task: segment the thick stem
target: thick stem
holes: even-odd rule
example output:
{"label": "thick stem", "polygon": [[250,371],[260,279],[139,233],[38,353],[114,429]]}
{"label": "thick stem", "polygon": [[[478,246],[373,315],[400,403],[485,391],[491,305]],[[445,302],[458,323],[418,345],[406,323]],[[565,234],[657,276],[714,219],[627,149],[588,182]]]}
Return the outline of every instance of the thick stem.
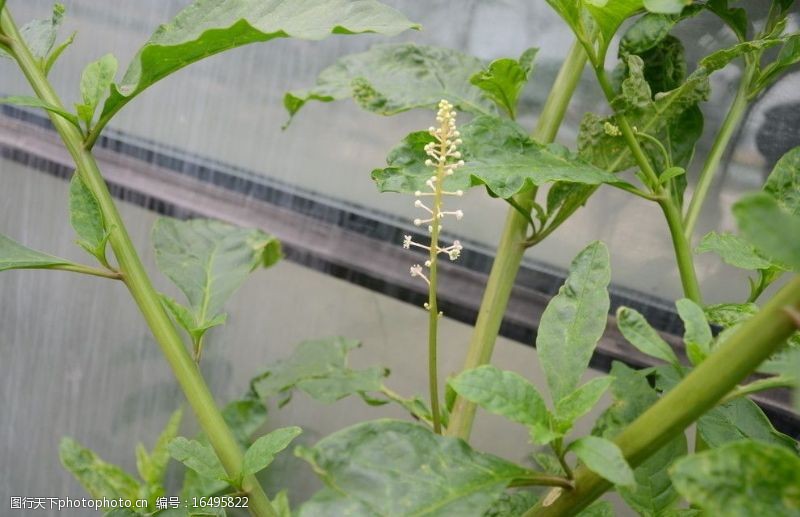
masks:
{"label": "thick stem", "polygon": [[[526,248],[525,243],[528,220],[514,208],[510,207],[484,293],[464,365],[464,370],[472,369],[489,362],[521,261]],[[587,59],[581,44],[575,42],[563,63],[538,120],[533,137],[541,142],[551,142],[556,136],[571,98],[579,81]],[[451,414],[447,434],[469,440],[477,405],[461,397],[457,397]],[[517,197],[516,203],[529,211],[533,200],[529,195],[523,198]]]}
{"label": "thick stem", "polygon": [[[614,440],[631,466],[636,467],[684,430],[702,415],[717,405],[765,360],[777,351],[797,328],[790,314],[794,310],[800,310],[800,276],[795,276],[763,309],[745,323],[710,356],[691,372],[676,386],[623,430]],[[613,486],[609,482],[582,466],[575,473],[575,490],[560,493],[546,508],[539,503],[526,513],[524,517],[557,516],[575,515]]]}
{"label": "thick stem", "polygon": [[722,158],[733,135],[747,108],[747,94],[752,74],[749,64],[739,85],[736,95],[723,123],[718,132],[702,169],[684,219],[684,233],[687,240],[691,242],[692,235],[703,205],[706,199]]}
{"label": "thick stem", "polygon": [[[94,158],[83,146],[82,136],[77,128],[59,116],[51,115],[51,121],[74,160],[84,182],[95,196],[106,223],[110,231],[109,242],[114,253],[125,282],[174,373],[197,417],[198,421],[230,477],[235,478],[240,475],[242,463],[242,454],[239,446],[217,407],[210,391],[196,366],[192,360],[174,326],[162,307],[158,294],[153,287],[128,234],[126,228],[104,181]],[[49,104],[62,107],[62,103],[46,78],[43,71],[25,45],[7,10],[0,12],[0,28],[12,41],[11,49],[21,69],[38,97]],[[254,477],[249,475],[243,482],[243,489],[249,494],[250,514],[260,517],[277,515],[267,497]]]}

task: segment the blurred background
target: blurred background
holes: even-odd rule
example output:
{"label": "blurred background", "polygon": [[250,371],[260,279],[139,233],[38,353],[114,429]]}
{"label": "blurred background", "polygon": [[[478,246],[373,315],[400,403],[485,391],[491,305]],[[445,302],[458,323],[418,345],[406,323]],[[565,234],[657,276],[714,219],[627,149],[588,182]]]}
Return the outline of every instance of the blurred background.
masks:
{"label": "blurred background", "polygon": [[[288,355],[298,342],[337,334],[364,341],[352,358],[356,366],[380,364],[393,369],[389,384],[407,395],[425,390],[425,318],[418,292],[399,279],[407,269],[373,274],[400,246],[399,237],[416,214],[409,196],[378,193],[369,173],[407,133],[430,126],[433,112],[420,110],[386,118],[362,111],[350,101],[307,105],[284,131],[288,116],[281,103],[285,91],[312,86],[318,73],[343,55],[365,50],[375,43],[409,41],[458,49],[486,60],[518,56],[528,47],[540,47],[533,76],[522,97],[520,123],[531,129],[558,68],[572,41],[570,32],[543,0],[384,0],[424,27],[391,39],[377,36],[333,37],[317,42],[282,40],[247,46],[204,60],[154,85],[113,119],[99,153],[111,164],[124,218],[160,290],[171,290],[154,266],[148,233],[158,213],[181,216],[199,212],[242,224],[262,216],[262,227],[288,242],[288,259],[270,270],[256,273],[229,305],[229,324],[211,333],[202,367],[220,403],[241,395],[260,366]],[[82,496],[82,489],[57,463],[60,436],[71,435],[107,459],[135,472],[134,447],[138,440],[151,446],[166,419],[184,400],[123,286],[64,273],[25,271],[0,274],[0,483],[0,505],[11,496]],[[671,301],[682,296],[667,228],[657,206],[614,189],[601,188],[575,216],[545,241],[528,252],[519,282],[544,298],[556,291],[570,259],[591,241],[601,239],[610,246],[615,297],[650,314],[664,331],[675,331]],[[4,106],[0,114],[0,232],[31,247],[69,258],[82,259],[66,217],[69,165],[50,146],[18,137],[17,124],[41,125],[41,114]],[[695,235],[734,228],[729,206],[745,192],[759,189],[778,157],[800,143],[800,72],[789,73],[752,106],[726,155]],[[67,107],[78,101],[80,74],[86,64],[111,51],[119,60],[121,71],[156,27],[172,18],[188,1],[139,0],[135,2],[64,1],[67,11],[59,41],[75,30],[78,36],[53,70],[51,79]],[[466,217],[448,230],[468,244],[464,267],[478,276],[487,273],[508,206],[476,189],[462,202]],[[356,399],[325,407],[299,395],[287,407],[271,413],[269,427],[295,423],[307,430],[300,440],[310,443],[359,419],[404,415],[393,408],[368,408]],[[442,333],[442,376],[460,369],[481,289],[451,293]],[[748,293],[746,274],[722,264],[714,255],[697,257],[698,274],[708,303],[742,299]],[[477,447],[523,462],[529,449],[525,430],[483,414],[475,434]],[[715,17],[701,14],[673,31],[684,41],[691,71],[697,59],[734,39]],[[531,340],[535,320],[526,328],[509,328],[496,347],[497,364],[542,382]],[[702,105],[706,127],[695,154],[705,155],[731,101],[740,71],[735,63],[713,76],[713,97]],[[303,501],[319,486],[310,469],[289,454],[281,455],[268,492],[288,486],[293,502]],[[572,147],[584,112],[608,112],[604,101],[587,70],[558,138]],[[0,96],[31,93],[12,61],[0,58]],[[49,16],[52,3],[43,0],[7,1],[17,23]],[[366,256],[348,257],[346,243],[351,235],[376,241]],[[159,183],[165,170],[175,176],[162,191]],[[755,0],[743,3],[755,12],[769,4]],[[213,198],[219,187],[239,200],[233,207],[227,194]],[[788,31],[797,31],[798,14],[794,14]],[[286,215],[272,226],[270,214]],[[182,434],[193,433],[190,416]]]}

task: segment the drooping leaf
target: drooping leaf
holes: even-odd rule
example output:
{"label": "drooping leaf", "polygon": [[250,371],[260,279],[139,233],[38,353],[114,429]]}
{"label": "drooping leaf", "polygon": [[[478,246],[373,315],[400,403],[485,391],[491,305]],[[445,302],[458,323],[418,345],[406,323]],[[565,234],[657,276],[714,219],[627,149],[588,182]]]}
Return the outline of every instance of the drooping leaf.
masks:
{"label": "drooping leaf", "polygon": [[55,266],[76,265],[68,260],[53,256],[28,248],[5,236],[0,235],[0,271],[15,269],[44,269],[51,268]]}
{"label": "drooping leaf", "polygon": [[693,365],[698,365],[709,355],[711,344],[713,338],[712,333],[705,316],[703,309],[693,301],[688,299],[681,299],[676,302],[676,307],[679,315],[684,325],[684,341],[686,348],[687,354]]}
{"label": "drooping leaf", "polygon": [[775,198],[766,193],[758,193],[746,196],[733,205],[733,213],[737,221],[742,236],[753,245],[761,253],[773,260],[786,265],[796,271],[800,271],[800,239],[786,237],[800,235],[800,214],[793,214],[783,209]]}
{"label": "drooping leaf", "polygon": [[751,270],[766,269],[772,266],[771,262],[759,254],[752,245],[749,244],[739,237],[729,233],[725,233],[719,234],[715,232],[711,232],[704,236],[701,242],[695,250],[696,253],[712,252],[718,255],[726,263],[732,266],[744,269]]}
{"label": "drooping leaf", "polygon": [[159,485],[163,484],[167,466],[170,456],[168,448],[169,443],[177,436],[182,417],[182,410],[178,409],[173,413],[164,429],[160,435],[152,451],[149,454],[143,444],[138,444],[136,453],[137,461],[137,469],[141,477],[146,483],[154,485]]}
{"label": "drooping leaf", "polygon": [[542,398],[534,386],[527,380],[514,372],[501,370],[491,365],[484,365],[474,369],[465,371],[451,380],[449,384],[458,394],[491,412],[527,426],[531,429],[532,438],[539,443],[545,444],[558,436],[550,428],[550,415]]}
{"label": "drooping leaf", "polygon": [[724,517],[746,517],[758,515],[781,517],[788,517],[800,514],[800,457],[783,448],[752,441],[741,441],[684,458],[675,464],[670,471],[673,480],[681,495],[708,515]]}
{"label": "drooping leaf", "polygon": [[257,473],[264,469],[271,464],[274,459],[275,455],[285,449],[303,431],[298,427],[295,426],[277,429],[259,438],[247,449],[243,460],[242,475],[246,476]]}
{"label": "drooping leaf", "polygon": [[556,427],[560,434],[565,435],[573,426],[578,419],[586,414],[594,407],[613,381],[613,377],[608,376],[594,378],[578,388],[570,394],[558,401],[556,405],[554,418]]}
{"label": "drooping leaf", "polygon": [[[201,219],[182,221],[161,217],[154,227],[152,238],[159,269],[186,295],[194,324],[189,332],[209,328],[220,323],[221,313],[224,304],[240,286],[251,272],[259,267],[269,267],[281,258],[280,242],[273,237],[257,229],[244,229],[216,221]],[[182,318],[177,318],[179,323],[183,324]]]}
{"label": "drooping leaf", "polygon": [[[545,146],[533,141],[522,128],[513,121],[487,116],[481,116],[462,126],[460,130],[463,143],[460,147],[465,164],[443,182],[447,190],[464,190],[473,186],[484,185],[497,197],[507,198],[528,187],[556,181],[592,184],[617,181],[616,177],[584,162],[571,155],[566,149],[556,144]],[[381,191],[412,192],[425,189],[425,182],[431,177],[431,169],[424,164],[428,158],[423,147],[434,138],[426,132],[415,132],[407,136],[400,145],[391,151],[387,158],[388,168],[373,171],[372,176]]]}
{"label": "drooping leaf", "polygon": [[71,179],[69,199],[70,213],[70,222],[79,238],[78,244],[102,263],[106,264],[106,248],[108,233],[105,227],[104,219],[98,203],[94,195],[85,185],[77,171]]}
{"label": "drooping leaf", "polygon": [[203,477],[225,480],[228,476],[225,470],[213,449],[210,445],[194,440],[187,439],[183,437],[176,437],[168,444],[168,450],[171,457],[182,463],[188,468],[193,470]]}
{"label": "drooping leaf", "polygon": [[326,340],[306,341],[299,344],[291,356],[274,364],[252,381],[253,389],[263,400],[278,395],[284,396],[283,404],[289,401],[292,389],[298,388],[317,400],[329,403],[353,394],[363,395],[369,392],[381,391],[381,380],[387,372],[380,368],[369,368],[355,371],[347,366],[347,352],[361,345],[356,341],[339,338],[332,338]]}
{"label": "drooping leaf", "polygon": [[617,445],[606,439],[591,435],[580,438],[569,445],[567,450],[573,452],[585,464],[587,468],[616,485],[631,486],[635,484],[634,473],[626,461]]}
{"label": "drooping leaf", "polygon": [[[324,438],[312,448],[298,447],[295,453],[310,463],[328,486],[369,509],[368,515],[481,515],[515,478],[525,477],[528,471],[499,458],[474,451],[463,440],[437,435],[423,427],[411,423],[388,420],[379,420],[355,425]],[[355,515],[366,515],[356,511]]]}
{"label": "drooping leaf", "polygon": [[215,0],[195,0],[170,22],[161,26],[139,50],[119,83],[112,86],[109,96],[104,105],[101,117],[110,117],[134,97],[159,80],[188,65],[211,55],[246,44],[287,37],[311,40],[319,40],[331,34],[379,33],[386,35],[394,35],[406,30],[419,27],[397,11],[374,0],[307,0],[303,2],[288,0],[276,0],[266,4],[258,0],[239,0],[220,3]]}
{"label": "drooping leaf", "polygon": [[89,494],[96,499],[121,499],[134,502],[138,497],[140,486],[136,480],[117,466],[104,461],[92,451],[82,446],[72,438],[62,438],[59,448],[59,454],[62,465],[71,472]]}
{"label": "drooping leaf", "polygon": [[797,454],[798,450],[795,440],[776,430],[761,409],[752,401],[746,398],[738,398],[716,407],[704,415],[698,420],[697,427],[699,434],[710,447],[719,447],[729,442],[744,440],[755,440],[767,444],[782,446],[792,450]]}
{"label": "drooping leaf", "polygon": [[671,346],[653,329],[642,315],[634,309],[626,307],[620,307],[617,311],[617,322],[619,329],[625,338],[635,347],[640,351],[644,353],[675,365],[680,365],[679,361]]}
{"label": "drooping leaf", "polygon": [[289,92],[284,96],[284,105],[292,117],[310,100],[329,102],[352,97],[363,109],[382,115],[391,115],[417,108],[434,108],[442,98],[449,100],[457,110],[481,114],[493,114],[496,110],[491,100],[482,90],[470,84],[470,78],[482,72],[484,66],[481,60],[455,50],[440,47],[404,43],[375,45],[365,52],[345,56],[320,73],[315,86],[309,89]]}
{"label": "drooping leaf", "polygon": [[776,164],[766,181],[763,190],[775,198],[781,208],[794,215],[800,215],[800,147],[796,147],[785,154],[781,158]]}
{"label": "drooping leaf", "polygon": [[57,106],[45,102],[36,97],[26,96],[10,96],[8,97],[0,98],[0,104],[11,104],[19,106],[40,108],[60,116],[80,129],[80,125],[77,116]]}
{"label": "drooping leaf", "polygon": [[84,69],[81,77],[80,86],[81,96],[83,103],[75,105],[79,116],[90,128],[97,107],[105,94],[106,94],[116,75],[118,64],[117,59],[111,54],[107,54],[98,60],[90,63]]}
{"label": "drooping leaf", "polygon": [[513,119],[516,118],[516,110],[519,95],[527,82],[533,69],[533,63],[538,49],[530,48],[525,51],[518,60],[504,58],[493,61],[484,69],[470,78],[470,83],[481,89],[502,109]]}
{"label": "drooping leaf", "polygon": [[610,302],[607,287],[610,280],[609,254],[605,244],[598,241],[591,244],[578,254],[571,264],[568,277],[556,296],[549,302],[541,318],[537,335],[536,345],[553,400],[561,400],[574,390],[587,366],[597,343],[604,331]]}

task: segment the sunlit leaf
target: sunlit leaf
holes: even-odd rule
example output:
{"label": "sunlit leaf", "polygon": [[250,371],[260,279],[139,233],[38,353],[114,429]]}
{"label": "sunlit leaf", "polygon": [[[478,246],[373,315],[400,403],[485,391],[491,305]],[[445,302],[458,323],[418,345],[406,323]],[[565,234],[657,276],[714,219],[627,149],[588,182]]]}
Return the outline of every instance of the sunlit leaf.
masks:
{"label": "sunlit leaf", "polygon": [[[474,451],[461,439],[436,435],[426,428],[411,423],[388,420],[379,420],[355,425],[324,438],[312,448],[298,447],[295,453],[310,463],[326,484],[360,504],[360,508],[368,507],[372,515],[481,515],[515,478],[524,477],[529,471],[496,457]],[[327,515],[336,515],[328,510]]]}
{"label": "sunlit leaf", "polygon": [[560,400],[571,393],[577,385],[606,326],[609,305],[608,284],[610,280],[609,252],[604,243],[594,242],[581,251],[572,262],[566,282],[548,304],[541,318],[537,335],[536,345],[547,382],[554,400]]}
{"label": "sunlit leaf", "polygon": [[694,505],[705,511],[707,515],[726,517],[747,517],[760,515],[775,517],[788,517],[800,514],[800,459],[797,455],[782,448],[751,441],[742,441],[687,457],[677,462],[670,470],[670,474],[681,495]]}

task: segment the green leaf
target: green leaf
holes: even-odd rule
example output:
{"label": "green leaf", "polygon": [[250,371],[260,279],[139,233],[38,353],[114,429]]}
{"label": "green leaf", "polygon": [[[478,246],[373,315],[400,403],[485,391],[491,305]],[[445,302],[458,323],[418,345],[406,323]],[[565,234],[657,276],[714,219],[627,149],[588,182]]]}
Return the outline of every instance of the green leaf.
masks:
{"label": "green leaf", "polygon": [[566,435],[577,420],[586,414],[597,404],[599,400],[614,380],[612,376],[605,376],[592,379],[568,395],[557,402],[555,409],[555,420],[557,429],[562,435]]}
{"label": "green leaf", "polygon": [[794,34],[785,39],[776,59],[771,63],[763,68],[755,83],[754,91],[760,91],[778,79],[782,73],[800,61],[800,34]]}
{"label": "green leaf", "polygon": [[324,517],[337,516],[360,517],[374,517],[379,515],[363,502],[354,499],[331,488],[323,488],[317,492],[308,500],[304,502],[297,512],[297,517]]}
{"label": "green leaf", "polygon": [[489,64],[487,68],[477,73],[470,78],[470,83],[479,88],[513,119],[516,118],[516,110],[519,95],[527,82],[533,69],[533,61],[539,49],[531,48],[525,51],[518,60],[506,58],[496,60]]}
{"label": "green leaf", "polygon": [[[152,237],[158,267],[187,297],[194,323],[187,331],[197,333],[220,323],[222,306],[240,286],[251,272],[259,267],[269,267],[281,258],[280,242],[273,237],[257,229],[244,229],[216,221],[201,219],[185,221],[160,218],[154,228]],[[176,316],[177,321],[183,326],[185,318]]]}
{"label": "green leaf", "polygon": [[80,129],[80,125],[77,116],[57,106],[52,105],[43,101],[36,97],[24,96],[10,96],[8,97],[0,98],[0,104],[11,104],[19,106],[40,108],[56,114],[60,116]]}
{"label": "green leaf", "polygon": [[541,318],[537,334],[536,347],[553,399],[557,401],[572,393],[588,365],[595,347],[605,328],[609,309],[609,298],[607,287],[610,280],[609,251],[602,242],[596,241],[580,252],[572,262],[566,282],[548,304]]}
{"label": "green leaf", "polygon": [[585,436],[573,442],[568,446],[567,450],[573,452],[585,464],[588,469],[616,485],[631,486],[635,484],[634,474],[617,445],[610,441],[596,436]]}
{"label": "green leaf", "polygon": [[649,12],[636,19],[625,32],[620,40],[620,53],[630,53],[640,55],[645,52],[652,49],[664,41],[668,36],[671,30],[679,21],[694,16],[702,10],[702,6],[692,6],[682,10],[679,15],[673,15]]}
{"label": "green leaf", "polygon": [[491,365],[484,365],[474,369],[465,371],[451,380],[449,384],[458,394],[491,412],[527,426],[531,429],[531,436],[538,443],[545,444],[559,436],[550,429],[550,415],[540,394],[530,382],[515,372],[501,370]]}
{"label": "green leaf", "polygon": [[[584,162],[571,155],[566,149],[556,144],[542,145],[530,139],[525,130],[512,121],[481,115],[460,128],[462,143],[460,148],[465,164],[443,182],[447,190],[464,190],[473,186],[484,185],[497,197],[507,198],[532,186],[557,181],[592,184],[617,181],[616,177]],[[372,176],[381,191],[404,192],[412,193],[426,188],[424,183],[431,177],[431,169],[424,164],[428,158],[423,147],[434,138],[426,132],[415,132],[407,136],[400,145],[390,152],[387,158],[388,168],[373,171]]]}
{"label": "green leaf", "polygon": [[359,342],[342,338],[331,338],[324,340],[301,342],[290,357],[276,363],[268,368],[252,382],[253,389],[263,400],[278,395],[284,395],[284,404],[290,399],[292,389],[298,388],[317,400],[329,403],[353,394],[360,394],[363,398],[366,393],[381,391],[381,380],[387,372],[380,368],[369,368],[361,370],[353,370],[347,366],[347,355],[349,351],[360,346]]}
{"label": "green leaf", "polygon": [[678,313],[684,324],[685,329],[684,334],[684,341],[688,357],[694,365],[700,364],[709,354],[713,336],[705,316],[703,309],[693,301],[688,299],[681,299],[676,302],[676,306]]}
{"label": "green leaf", "polygon": [[54,49],[52,51],[49,55],[44,65],[44,71],[46,76],[48,75],[62,53],[73,43],[75,38],[77,34],[77,31],[75,31],[65,40]]}
{"label": "green leaf", "polygon": [[63,19],[65,11],[63,4],[55,2],[51,18],[33,20],[24,25],[20,30],[21,35],[28,48],[33,56],[40,59],[44,59],[50,52],[54,44],[58,29]]}
{"label": "green leaf", "polygon": [[154,485],[161,485],[163,484],[167,466],[170,456],[168,448],[168,444],[177,436],[182,418],[182,410],[178,409],[173,413],[164,429],[160,435],[150,455],[142,444],[137,445],[137,469],[141,477],[146,483]]}
{"label": "green leaf", "polygon": [[733,213],[738,223],[741,235],[754,246],[760,252],[771,259],[787,265],[795,271],[800,271],[800,239],[786,237],[800,235],[800,214],[793,214],[783,209],[775,198],[765,192],[746,196],[733,205]]}
{"label": "green leaf", "polygon": [[794,215],[800,215],[800,147],[796,147],[785,154],[777,163],[770,174],[763,188],[763,190],[776,199],[780,207],[786,211]]}
{"label": "green leaf", "polygon": [[246,44],[286,37],[310,40],[320,40],[331,34],[377,33],[392,36],[409,29],[419,28],[399,12],[374,0],[309,0],[299,3],[289,0],[279,0],[266,4],[258,0],[241,0],[221,3],[215,0],[195,0],[170,22],[160,27],[137,53],[119,84],[112,85],[109,97],[105,103],[101,117],[111,116],[135,96],[159,80],[188,65],[211,55]]}
{"label": "green leaf", "polygon": [[504,493],[484,512],[482,517],[518,517],[535,505],[539,498],[538,494],[534,492],[524,490],[521,490],[510,493]]}
{"label": "green leaf", "polygon": [[[603,63],[605,60],[606,52],[617,30],[624,21],[642,9],[643,5],[643,0],[581,0],[585,7],[596,23],[598,31],[598,39],[596,63]],[[569,2],[572,0],[557,0],[561,3]],[[548,0],[552,5],[556,0]]]}
{"label": "green leaf", "polygon": [[649,11],[654,13],[671,14],[680,14],[684,8],[692,3],[692,0],[644,0],[644,7]]}
{"label": "green leaf", "polygon": [[288,491],[284,489],[277,493],[272,502],[273,507],[277,513],[277,517],[292,517],[292,513],[288,496]]}
{"label": "green leaf", "polygon": [[434,108],[441,99],[448,99],[458,110],[481,114],[493,114],[496,110],[490,99],[484,92],[470,84],[470,79],[483,72],[483,62],[475,57],[447,48],[409,43],[375,45],[365,52],[345,56],[321,72],[313,88],[288,92],[284,98],[284,105],[292,117],[310,100],[329,102],[352,97],[363,109],[382,115],[392,115],[417,108]]}
{"label": "green leaf", "polygon": [[140,485],[134,478],[115,465],[107,463],[90,450],[82,446],[72,438],[62,438],[59,448],[59,455],[62,465],[73,474],[88,493],[95,499],[121,499],[131,501],[138,499]]}
{"label": "green leaf", "polygon": [[634,309],[626,307],[619,307],[616,314],[618,327],[625,338],[635,347],[640,351],[646,354],[665,361],[676,366],[680,365],[678,358],[670,345],[659,335],[657,331],[650,326],[644,317],[639,312]]}
{"label": "green leaf", "polygon": [[615,513],[611,504],[608,501],[600,500],[593,503],[585,509],[576,515],[578,517],[615,517]]}
{"label": "green leaf", "polygon": [[750,53],[759,52],[775,46],[781,44],[783,40],[777,39],[761,39],[752,41],[742,42],[727,48],[721,49],[710,54],[703,58],[698,62],[698,66],[704,67],[709,73],[715,71],[722,69],[735,59]]}
{"label": "green leaf", "polygon": [[113,82],[117,71],[118,65],[117,59],[111,54],[107,54],[98,60],[88,64],[83,71],[80,83],[80,90],[83,103],[76,106],[81,119],[90,127],[97,107]]}
{"label": "green leaf", "polygon": [[734,8],[729,7],[729,0],[709,0],[706,5],[706,8],[715,14],[727,24],[735,34],[740,41],[744,41],[747,37],[748,27],[748,18],[746,10],[740,7]]}
{"label": "green leaf", "polygon": [[106,255],[106,249],[108,234],[100,207],[93,193],[86,187],[77,171],[73,175],[70,184],[69,204],[70,208],[70,222],[79,237],[78,244],[103,264],[107,264]]}
{"label": "green leaf", "polygon": [[701,242],[695,250],[696,253],[712,252],[718,255],[726,263],[732,266],[744,269],[751,270],[766,269],[772,266],[772,263],[759,254],[755,248],[739,237],[729,233],[725,233],[719,234],[715,232],[711,232],[704,236]]}
{"label": "green leaf", "polygon": [[745,398],[738,398],[718,406],[702,416],[698,421],[697,428],[704,441],[711,447],[719,447],[730,442],[744,440],[755,440],[767,444],[782,446],[797,452],[797,442],[791,438],[775,430],[769,420],[760,408],[752,400]]}
{"label": "green leaf", "polygon": [[228,476],[212,447],[209,445],[196,440],[192,440],[182,437],[178,437],[169,442],[168,449],[170,456],[176,460],[182,463],[188,468],[193,470],[203,477],[223,480],[227,480]]}
{"label": "green leaf", "polygon": [[[529,471],[494,456],[473,451],[463,440],[437,435],[425,428],[411,423],[388,420],[379,420],[355,425],[333,434],[317,443],[313,448],[297,447],[296,454],[310,463],[328,486],[369,509],[369,513],[355,512],[356,515],[482,515],[513,480],[527,475]],[[343,515],[328,511],[327,515]]]}
{"label": "green leaf", "polygon": [[706,317],[710,323],[726,328],[731,327],[748,319],[753,316],[758,312],[758,306],[753,303],[735,304],[737,303],[725,303],[707,306],[704,309]]}
{"label": "green leaf", "polygon": [[247,449],[243,460],[242,475],[245,476],[255,474],[266,468],[274,459],[275,455],[285,449],[303,431],[298,427],[295,426],[277,429],[259,438]]}
{"label": "green leaf", "polygon": [[76,265],[65,259],[49,255],[26,247],[0,234],[0,271],[15,269],[47,269],[55,266]]}
{"label": "green leaf", "polygon": [[800,514],[800,458],[783,448],[749,441],[728,444],[721,448],[686,457],[675,464],[670,471],[673,480],[681,495],[708,515],[724,517],[746,517],[760,515],[775,517],[787,517]]}

